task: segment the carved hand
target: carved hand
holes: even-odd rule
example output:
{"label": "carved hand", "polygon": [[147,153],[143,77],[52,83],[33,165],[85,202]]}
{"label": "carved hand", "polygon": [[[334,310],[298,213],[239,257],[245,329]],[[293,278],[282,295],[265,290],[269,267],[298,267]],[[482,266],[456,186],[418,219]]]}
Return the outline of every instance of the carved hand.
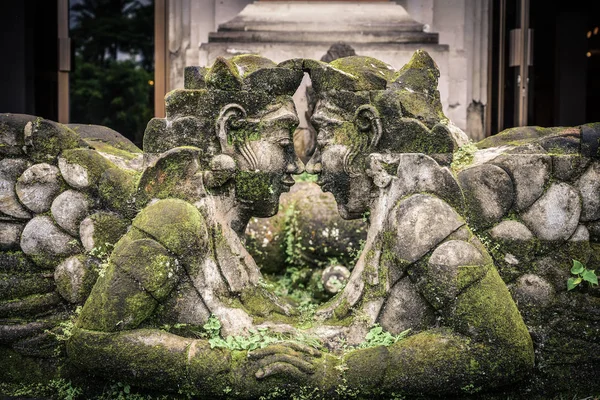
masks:
{"label": "carved hand", "polygon": [[263,379],[273,375],[285,375],[300,380],[304,380],[306,375],[314,374],[315,370],[313,363],[315,358],[321,357],[321,352],[306,345],[294,342],[284,342],[265,347],[265,348],[252,351],[248,353],[248,358],[255,361],[258,368],[255,374],[257,379]]}

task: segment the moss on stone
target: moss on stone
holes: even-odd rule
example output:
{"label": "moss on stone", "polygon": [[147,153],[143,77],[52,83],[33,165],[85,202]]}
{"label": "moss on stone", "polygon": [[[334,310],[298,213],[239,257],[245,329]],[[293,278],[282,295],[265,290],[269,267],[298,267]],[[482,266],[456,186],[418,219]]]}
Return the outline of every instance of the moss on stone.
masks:
{"label": "moss on stone", "polygon": [[99,254],[109,253],[115,244],[127,231],[131,223],[126,219],[116,214],[110,212],[100,211],[88,217],[93,221],[94,228],[93,237],[92,237],[96,251]]}
{"label": "moss on stone", "polygon": [[259,202],[264,201],[270,197],[272,192],[271,181],[271,177],[268,173],[257,171],[237,171],[235,178],[235,189],[237,198],[244,202]]}
{"label": "moss on stone", "polygon": [[11,299],[16,299],[37,293],[47,293],[52,291],[55,289],[55,285],[52,278],[51,278],[46,274],[16,273],[13,271],[10,273],[0,273],[0,300]]}
{"label": "moss on stone", "polygon": [[[37,359],[25,356],[15,351],[7,346],[2,345],[0,348],[0,367],[2,371],[2,379],[0,379],[0,385],[9,383],[14,383],[20,386],[13,386],[16,396],[22,396],[17,393],[24,387],[29,384],[45,384],[57,376],[57,367],[55,360]],[[0,394],[8,396],[12,393],[5,390],[7,387],[0,386]],[[41,394],[34,390],[33,394],[37,396]]]}
{"label": "moss on stone", "polygon": [[114,381],[156,390],[160,393],[191,391],[198,388],[187,385],[189,380],[186,350],[186,346],[192,341],[167,333],[156,330],[140,329],[130,333],[111,334],[104,332],[95,332],[83,329],[75,329],[72,339],[68,343],[68,352],[75,367],[98,371],[97,375],[101,375]]}
{"label": "moss on stone", "polygon": [[133,217],[141,205],[140,200],[135,198],[139,180],[139,174],[133,171],[117,168],[110,168],[103,173],[98,184],[98,191],[101,199],[108,208],[116,212],[120,212],[129,217]]}
{"label": "moss on stone", "polygon": [[36,162],[56,162],[56,157],[64,150],[85,146],[77,134],[66,126],[46,119],[38,118],[33,122],[30,139],[32,144],[28,153],[32,160]]}
{"label": "moss on stone", "polygon": [[121,158],[125,160],[131,160],[140,156],[142,152],[140,149],[128,147],[122,148],[116,146],[99,140],[87,140],[86,142],[97,151]]}
{"label": "moss on stone", "polygon": [[486,343],[493,343],[494,352],[497,359],[503,361],[497,367],[502,373],[516,377],[520,373],[533,367],[534,357],[532,340],[519,312],[506,286],[494,268],[490,268],[484,278],[477,283],[468,287],[459,297],[456,302],[456,307],[451,319],[457,331],[465,333],[479,341]]}
{"label": "moss on stone", "polygon": [[61,158],[64,158],[67,163],[79,165],[84,168],[87,173],[88,182],[93,188],[97,185],[103,173],[108,169],[115,168],[114,164],[102,156],[95,150],[87,149],[72,149],[66,150],[61,153]]}
{"label": "moss on stone", "polygon": [[138,183],[138,190],[136,194],[136,199],[137,207],[140,208],[151,199],[155,198],[162,199],[171,197],[194,201],[198,199],[198,188],[199,182],[187,184],[200,167],[199,161],[202,157],[203,150],[193,147],[186,146],[173,149],[162,154],[155,164],[145,170]]}
{"label": "moss on stone", "polygon": [[222,57],[217,57],[217,58],[210,70],[206,75],[205,80],[208,87],[223,90],[231,90],[233,91],[240,90],[242,86],[242,78],[236,66],[233,62],[229,61]]}
{"label": "moss on stone", "polygon": [[50,292],[48,293],[37,293],[15,299],[0,301],[0,318],[5,318],[9,319],[42,314],[47,312],[60,304],[61,300],[60,296],[54,292]]}
{"label": "moss on stone", "polygon": [[82,310],[77,326],[82,328],[106,332],[113,332],[125,329],[133,329],[138,327],[141,322],[151,316],[158,302],[134,280],[124,272],[119,269],[118,265],[110,262],[103,275],[99,277]]}
{"label": "moss on stone", "polygon": [[193,205],[182,200],[174,199],[165,199],[153,203],[140,212],[133,222],[133,226],[156,240],[175,255],[188,255],[194,257],[202,256],[208,244],[208,234],[205,219]]}
{"label": "moss on stone", "polygon": [[32,262],[27,255],[26,255],[21,251],[2,251],[0,254],[0,271],[5,272],[16,272],[20,273],[25,272],[27,273],[40,270]]}
{"label": "moss on stone", "polygon": [[120,267],[119,268],[132,277],[138,282],[156,299],[164,299],[172,290],[179,280],[180,273],[178,263],[168,252],[165,248],[152,239],[141,239],[130,242],[127,246],[120,246],[111,256],[111,261]]}

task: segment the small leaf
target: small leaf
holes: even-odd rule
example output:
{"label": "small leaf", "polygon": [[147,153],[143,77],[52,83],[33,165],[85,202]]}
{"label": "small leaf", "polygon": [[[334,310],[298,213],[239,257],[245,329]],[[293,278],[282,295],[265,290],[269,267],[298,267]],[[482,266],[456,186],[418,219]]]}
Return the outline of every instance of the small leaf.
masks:
{"label": "small leaf", "polygon": [[569,278],[567,281],[567,289],[570,290],[574,289],[575,287],[581,283],[582,279],[579,277],[575,278]]}
{"label": "small leaf", "polygon": [[129,385],[125,385],[123,389],[123,392],[126,394],[130,394],[130,387]]}
{"label": "small leaf", "polygon": [[587,270],[587,269],[583,272],[582,277],[582,279],[592,284],[598,285],[598,278],[595,273],[595,270]]}
{"label": "small leaf", "polygon": [[571,273],[577,275],[577,274],[581,274],[585,269],[582,263],[576,260],[573,260],[573,266],[571,269]]}

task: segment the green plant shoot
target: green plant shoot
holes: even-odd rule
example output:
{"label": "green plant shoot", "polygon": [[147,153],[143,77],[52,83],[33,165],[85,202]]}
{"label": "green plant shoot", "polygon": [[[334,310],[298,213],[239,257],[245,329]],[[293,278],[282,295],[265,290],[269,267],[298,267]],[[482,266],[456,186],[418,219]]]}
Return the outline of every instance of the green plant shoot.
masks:
{"label": "green plant shoot", "polygon": [[588,282],[591,286],[598,285],[598,277],[595,273],[595,270],[590,270],[585,267],[581,262],[577,260],[573,260],[573,265],[570,271],[573,276],[567,280],[567,290],[572,290],[583,282]]}

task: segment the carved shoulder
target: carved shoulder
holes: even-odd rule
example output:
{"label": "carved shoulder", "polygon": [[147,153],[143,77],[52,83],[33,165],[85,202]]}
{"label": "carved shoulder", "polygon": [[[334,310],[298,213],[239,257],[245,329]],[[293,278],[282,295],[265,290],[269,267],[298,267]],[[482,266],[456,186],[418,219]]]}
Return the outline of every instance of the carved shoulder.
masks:
{"label": "carved shoulder", "polygon": [[132,226],[155,240],[176,256],[181,257],[195,257],[203,253],[208,247],[208,231],[205,219],[198,209],[188,202],[177,199],[164,199],[153,203],[140,212],[133,221]]}
{"label": "carved shoulder", "polygon": [[451,304],[467,288],[483,278],[493,266],[489,257],[474,245],[468,242],[460,240],[449,240],[436,247],[427,261],[423,260],[412,267],[409,272],[411,278],[416,284],[422,296],[436,309],[441,309]]}
{"label": "carved shoulder", "polygon": [[393,207],[385,224],[384,230],[394,238],[391,242],[392,250],[398,258],[409,263],[414,263],[433,250],[450,235],[466,224],[463,218],[446,202],[435,196],[423,194],[415,194],[402,199]]}

